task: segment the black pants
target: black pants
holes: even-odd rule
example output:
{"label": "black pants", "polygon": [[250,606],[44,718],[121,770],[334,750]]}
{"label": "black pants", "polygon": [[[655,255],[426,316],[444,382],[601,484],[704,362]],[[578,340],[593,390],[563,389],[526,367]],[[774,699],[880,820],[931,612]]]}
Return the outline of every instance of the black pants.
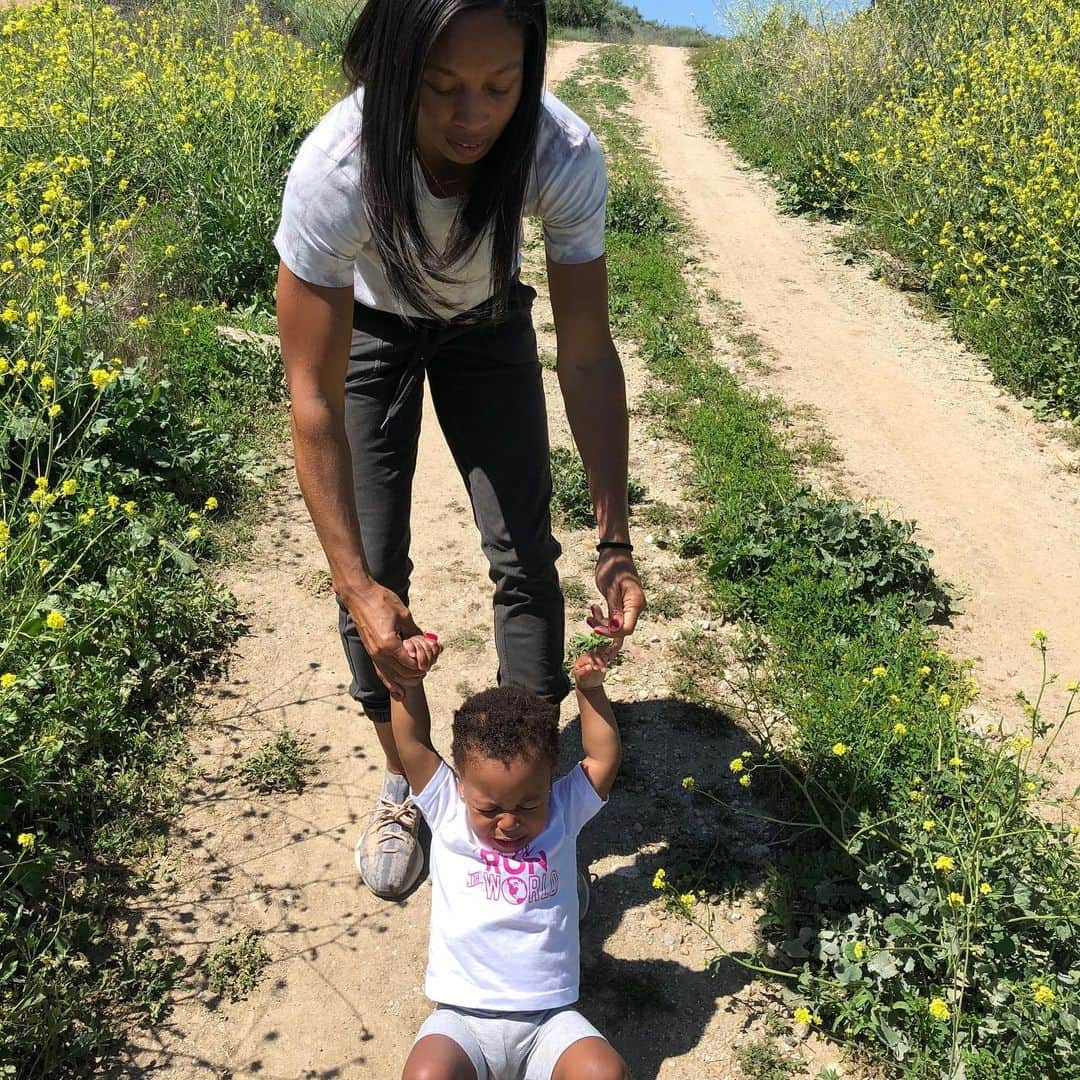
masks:
{"label": "black pants", "polygon": [[[518,283],[509,313],[495,320],[479,310],[447,323],[415,319],[411,325],[396,316],[355,304],[354,337],[346,379],[345,423],[352,459],[356,506],[366,555],[374,580],[395,592],[407,606],[412,564],[409,556],[411,498],[421,420],[424,376],[428,377],[438,420],[466,487],[494,586],[494,633],[499,662],[498,682],[523,685],[556,703],[568,693],[569,682],[564,670],[564,604],[554,563],[562,551],[550,531],[551,478],[545,398],[530,311],[535,291]],[[389,696],[366,652],[348,610],[341,605],[339,625],[353,678],[350,692],[374,721],[389,719]]]}

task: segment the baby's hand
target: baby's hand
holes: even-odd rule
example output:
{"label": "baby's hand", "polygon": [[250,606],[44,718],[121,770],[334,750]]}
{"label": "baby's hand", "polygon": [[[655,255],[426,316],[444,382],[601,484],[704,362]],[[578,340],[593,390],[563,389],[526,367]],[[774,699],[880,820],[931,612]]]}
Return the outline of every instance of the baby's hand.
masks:
{"label": "baby's hand", "polygon": [[403,639],[403,646],[416,663],[418,668],[426,674],[436,662],[442,650],[442,646],[439,644],[437,635],[432,633],[425,633]]}
{"label": "baby's hand", "polygon": [[617,640],[605,645],[582,653],[576,660],[573,666],[573,673],[576,686],[581,690],[596,688],[603,684],[611,660],[618,653],[621,646],[621,640]]}

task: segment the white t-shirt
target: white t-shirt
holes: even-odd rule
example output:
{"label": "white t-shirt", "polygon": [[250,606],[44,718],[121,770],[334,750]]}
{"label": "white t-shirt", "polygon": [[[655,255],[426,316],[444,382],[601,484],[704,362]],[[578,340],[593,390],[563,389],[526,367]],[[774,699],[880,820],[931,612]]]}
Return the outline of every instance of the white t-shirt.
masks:
{"label": "white t-shirt", "polygon": [[[291,168],[284,191],[281,219],[273,241],[283,262],[297,277],[314,284],[332,287],[353,285],[355,298],[365,305],[398,314],[420,314],[397,299],[388,283],[371,235],[360,187],[360,142],[363,96],[362,88],[335,104],[303,141]],[[588,126],[550,93],[545,92],[542,103],[534,166],[527,187],[523,213],[542,219],[548,256],[556,263],[572,264],[588,262],[604,254],[604,225],[607,182],[602,150]],[[431,282],[441,301],[434,306],[441,316],[449,317],[481,304],[490,297],[491,238],[487,234],[453,270],[455,283]],[[418,163],[414,159],[419,216],[435,250],[443,251],[462,199],[432,196]]]}
{"label": "white t-shirt", "polygon": [[604,805],[580,765],[553,785],[547,825],[528,847],[511,856],[482,846],[469,826],[466,806],[460,796],[454,772],[444,761],[423,791],[414,797],[432,832],[430,859],[432,898],[429,953],[425,993],[439,1004],[508,1012],[545,1010],[574,1003],[578,999],[580,979],[576,839],[581,829]]}

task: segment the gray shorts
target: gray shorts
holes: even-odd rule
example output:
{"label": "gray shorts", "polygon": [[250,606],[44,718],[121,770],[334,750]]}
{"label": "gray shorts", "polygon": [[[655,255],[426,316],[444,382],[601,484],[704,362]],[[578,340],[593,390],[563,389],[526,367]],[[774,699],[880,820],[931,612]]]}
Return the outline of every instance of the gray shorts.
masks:
{"label": "gray shorts", "polygon": [[444,1035],[459,1045],[473,1064],[478,1080],[549,1080],[560,1057],[571,1045],[584,1038],[603,1037],[580,1013],[570,1006],[538,1012],[494,1012],[439,1005],[421,1028],[414,1043],[429,1035]]}

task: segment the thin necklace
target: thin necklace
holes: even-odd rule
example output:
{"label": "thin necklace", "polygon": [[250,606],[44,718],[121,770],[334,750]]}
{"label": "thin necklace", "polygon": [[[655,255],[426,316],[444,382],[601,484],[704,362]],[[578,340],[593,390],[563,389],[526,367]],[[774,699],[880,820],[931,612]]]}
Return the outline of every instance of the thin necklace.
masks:
{"label": "thin necklace", "polygon": [[446,186],[440,181],[424,161],[422,156],[418,150],[416,156],[420,164],[422,172],[430,190],[435,197],[444,199],[454,197],[459,197],[462,192],[452,192],[448,191]]}

